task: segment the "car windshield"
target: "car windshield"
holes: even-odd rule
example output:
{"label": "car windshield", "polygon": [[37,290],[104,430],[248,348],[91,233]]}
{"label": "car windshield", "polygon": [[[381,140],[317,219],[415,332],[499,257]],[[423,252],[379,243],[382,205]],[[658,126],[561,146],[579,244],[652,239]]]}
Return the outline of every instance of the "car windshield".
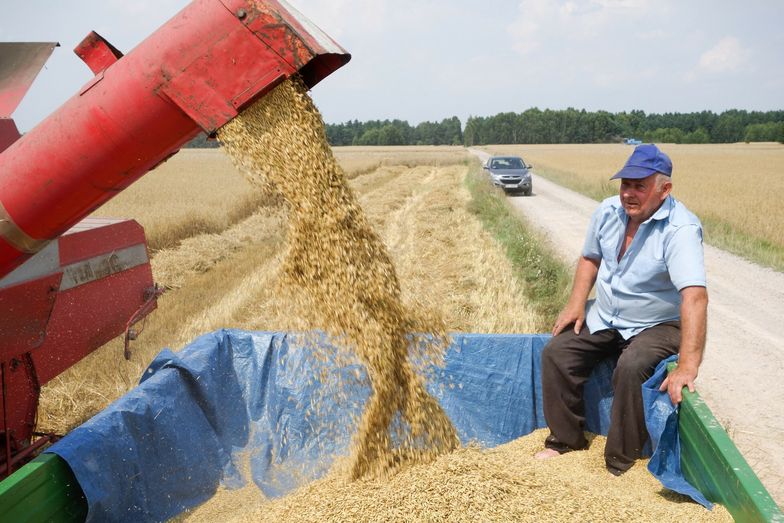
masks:
{"label": "car windshield", "polygon": [[513,158],[495,158],[491,160],[490,169],[524,169],[523,163],[521,158],[511,157]]}

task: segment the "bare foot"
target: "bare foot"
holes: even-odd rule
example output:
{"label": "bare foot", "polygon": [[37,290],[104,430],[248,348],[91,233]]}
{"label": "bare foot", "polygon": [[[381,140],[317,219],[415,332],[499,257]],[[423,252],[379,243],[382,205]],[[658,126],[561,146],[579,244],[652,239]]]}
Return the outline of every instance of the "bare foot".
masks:
{"label": "bare foot", "polygon": [[545,460],[560,456],[560,453],[554,449],[547,448],[538,452],[534,455],[535,459],[541,460]]}

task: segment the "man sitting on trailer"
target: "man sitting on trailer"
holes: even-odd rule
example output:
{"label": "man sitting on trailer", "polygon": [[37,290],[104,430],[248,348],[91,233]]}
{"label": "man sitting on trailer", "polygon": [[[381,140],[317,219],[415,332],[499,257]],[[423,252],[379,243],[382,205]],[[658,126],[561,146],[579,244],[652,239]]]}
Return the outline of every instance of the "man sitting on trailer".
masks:
{"label": "man sitting on trailer", "polygon": [[[605,452],[606,466],[612,474],[621,475],[639,459],[648,436],[645,424],[641,387],[660,361],[680,352],[678,368],[668,376],[662,386],[675,404],[681,402],[681,390],[686,385],[692,392],[705,345],[708,300],[703,258],[702,229],[699,219],[672,197],[672,164],[669,157],[651,143],[637,146],[625,165],[612,179],[621,179],[619,195],[604,200],[592,216],[568,303],[558,317],[552,331],[553,336],[541,354],[544,414],[551,433],[545,440],[545,449],[535,455],[541,460],[571,451],[585,449],[583,387],[595,365],[605,357],[618,357],[612,380],[614,395]],[[587,301],[595,283],[596,300]]]}

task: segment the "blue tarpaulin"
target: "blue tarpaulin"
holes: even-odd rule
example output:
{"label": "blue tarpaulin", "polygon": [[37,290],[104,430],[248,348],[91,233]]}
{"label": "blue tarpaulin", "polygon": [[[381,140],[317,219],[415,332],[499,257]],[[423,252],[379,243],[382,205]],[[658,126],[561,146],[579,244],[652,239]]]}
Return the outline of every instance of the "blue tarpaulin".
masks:
{"label": "blue tarpaulin", "polygon": [[668,358],[659,363],[653,375],[642,385],[643,401],[646,408],[646,426],[655,449],[648,464],[648,469],[666,488],[690,497],[710,510],[713,505],[703,494],[685,480],[680,465],[680,440],[678,426],[678,409],[671,401],[667,391],[658,391],[667,374],[667,364],[679,360],[677,355]]}
{"label": "blue tarpaulin", "polygon": [[[362,370],[358,365],[331,365],[287,333],[222,330],[201,336],[177,354],[164,349],[144,373],[141,384],[47,450],[66,459],[85,493],[89,506],[88,521],[164,521],[211,498],[219,485],[237,489],[244,481],[239,471],[245,459],[249,460],[252,479],[269,498],[282,495],[304,482],[324,475],[335,456],[347,455],[354,424],[370,392]],[[428,388],[454,423],[462,443],[473,441],[486,446],[499,445],[545,426],[541,403],[540,354],[550,335],[499,335],[453,334],[443,368],[431,369]],[[586,430],[606,436],[612,397],[612,362],[602,362],[585,388]]]}

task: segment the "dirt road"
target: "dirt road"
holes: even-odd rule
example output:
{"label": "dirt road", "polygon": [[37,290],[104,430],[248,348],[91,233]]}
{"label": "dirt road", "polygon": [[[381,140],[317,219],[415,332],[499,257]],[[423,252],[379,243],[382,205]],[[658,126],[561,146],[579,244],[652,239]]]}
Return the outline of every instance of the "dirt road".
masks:
{"label": "dirt road", "polygon": [[[707,348],[696,386],[700,393],[779,506],[784,505],[784,333],[780,322],[784,321],[784,274],[758,266],[726,252],[706,245],[705,255],[710,303]],[[574,264],[579,256],[588,222],[597,202],[533,174],[533,195],[529,197],[510,197],[511,202],[529,222],[542,231],[565,261]],[[472,153],[484,160],[489,156],[486,152],[470,149]],[[677,185],[673,191],[677,198]]]}

